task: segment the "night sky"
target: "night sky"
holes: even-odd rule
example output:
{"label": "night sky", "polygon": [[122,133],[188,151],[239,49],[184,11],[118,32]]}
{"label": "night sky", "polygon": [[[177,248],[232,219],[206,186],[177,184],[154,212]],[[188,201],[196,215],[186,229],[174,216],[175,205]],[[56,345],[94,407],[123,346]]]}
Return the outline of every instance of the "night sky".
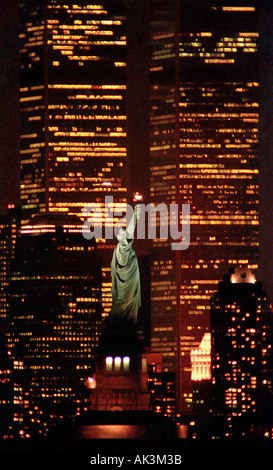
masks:
{"label": "night sky", "polygon": [[[4,214],[8,203],[20,204],[19,193],[19,83],[18,32],[18,0],[1,0],[0,17],[0,110],[1,117],[0,124],[0,214]],[[261,64],[262,76],[261,89],[262,97],[260,159],[260,186],[261,190],[260,199],[261,232],[260,247],[260,270],[259,277],[273,302],[273,136],[273,0],[265,1],[266,11],[261,21],[261,29],[262,59]],[[149,154],[147,136],[148,117],[144,112],[144,102],[147,97],[148,87],[148,78],[147,71],[143,65],[147,59],[148,50],[142,46],[146,41],[137,41],[137,32],[139,38],[142,31],[141,22],[148,20],[141,15],[141,6],[145,1],[130,0],[130,8],[135,10],[134,20],[135,32],[127,39],[132,53],[128,57],[128,74],[139,74],[139,80],[132,81],[128,93],[130,97],[128,108],[128,113],[130,117],[128,131],[128,151],[130,152],[132,165],[136,162],[144,167]],[[131,189],[138,184],[138,177],[142,178],[144,173],[140,171],[130,183]],[[148,189],[148,183],[146,179],[145,185]]]}

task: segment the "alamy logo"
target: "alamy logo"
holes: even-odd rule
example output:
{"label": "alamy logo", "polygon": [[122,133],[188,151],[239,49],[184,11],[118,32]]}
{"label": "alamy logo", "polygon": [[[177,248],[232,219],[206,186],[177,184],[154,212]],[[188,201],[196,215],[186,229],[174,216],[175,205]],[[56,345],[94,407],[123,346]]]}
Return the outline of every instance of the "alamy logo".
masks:
{"label": "alamy logo", "polygon": [[136,206],[138,209],[137,214],[137,223],[134,232],[134,238],[141,239],[154,239],[158,238],[163,240],[170,239],[172,240],[171,246],[173,250],[186,250],[190,244],[190,204],[182,204],[180,211],[178,204],[171,204],[167,205],[163,203],[157,205],[139,203],[134,207],[128,204],[126,206],[125,217],[123,212],[114,209],[113,196],[106,196],[103,204],[91,203],[85,205],[82,211],[83,217],[88,219],[84,222],[82,229],[82,233],[85,239],[89,240],[93,238],[111,240],[118,238],[121,228],[128,227],[136,212]]}

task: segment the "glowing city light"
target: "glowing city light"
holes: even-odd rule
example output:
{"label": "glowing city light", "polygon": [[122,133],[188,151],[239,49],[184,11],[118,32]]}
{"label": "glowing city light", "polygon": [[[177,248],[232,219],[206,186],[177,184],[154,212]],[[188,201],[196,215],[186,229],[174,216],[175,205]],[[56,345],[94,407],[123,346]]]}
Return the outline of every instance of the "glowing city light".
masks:
{"label": "glowing city light", "polygon": [[211,333],[205,333],[201,342],[198,348],[191,350],[191,380],[196,381],[207,380],[211,380]]}
{"label": "glowing city light", "polygon": [[113,358],[109,356],[110,357],[106,357],[106,369],[107,371],[111,371],[112,369],[113,362]]}
{"label": "glowing city light", "polygon": [[134,195],[133,201],[135,202],[139,202],[143,200],[143,196],[138,192],[135,192]]}
{"label": "glowing city light", "polygon": [[128,371],[130,366],[130,358],[127,356],[123,358],[123,367],[124,371]]}
{"label": "glowing city light", "polygon": [[117,371],[119,371],[121,367],[121,358],[119,357],[115,357],[114,362],[116,372]]}
{"label": "glowing city light", "polygon": [[90,389],[95,389],[96,387],[96,382],[95,378],[91,377],[88,377],[87,382],[87,388]]}

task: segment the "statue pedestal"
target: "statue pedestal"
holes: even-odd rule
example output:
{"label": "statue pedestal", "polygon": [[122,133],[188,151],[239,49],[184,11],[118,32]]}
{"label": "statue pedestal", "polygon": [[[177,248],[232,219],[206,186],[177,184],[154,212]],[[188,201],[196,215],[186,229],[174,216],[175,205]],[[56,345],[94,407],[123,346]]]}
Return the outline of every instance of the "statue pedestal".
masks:
{"label": "statue pedestal", "polygon": [[164,439],[176,437],[176,426],[173,421],[150,410],[150,393],[148,387],[147,354],[142,351],[141,336],[134,325],[116,318],[108,318],[105,323],[96,360],[96,371],[90,383],[89,411],[82,415],[77,422],[78,439],[141,439],[160,438]]}
{"label": "statue pedestal", "polygon": [[150,394],[148,388],[147,360],[142,354],[142,345],[138,333],[134,324],[130,322],[115,318],[110,318],[106,320],[104,329],[102,333],[98,354],[96,358],[96,369],[94,377],[94,387],[91,391],[90,396],[90,410],[95,411],[113,411],[117,410],[124,411],[132,411],[149,410]]}
{"label": "statue pedestal", "polygon": [[[150,394],[147,385],[147,373],[145,359],[141,360],[143,369],[141,368],[141,364],[137,367],[131,363],[129,356],[119,357],[121,356],[112,357],[108,356],[107,358],[102,357],[99,365],[96,369],[95,381],[96,387],[90,392],[90,410],[97,411],[134,411],[149,410]],[[127,363],[130,363],[130,367],[127,371]],[[112,363],[112,370],[109,370],[110,363]],[[119,367],[119,362],[122,365]]]}

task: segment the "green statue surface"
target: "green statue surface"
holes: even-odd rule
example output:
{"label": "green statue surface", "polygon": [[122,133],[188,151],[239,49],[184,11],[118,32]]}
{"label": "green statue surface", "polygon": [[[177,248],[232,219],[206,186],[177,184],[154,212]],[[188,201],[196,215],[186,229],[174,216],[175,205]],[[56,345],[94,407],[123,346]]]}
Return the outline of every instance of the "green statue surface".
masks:
{"label": "green statue surface", "polygon": [[138,262],[136,254],[132,246],[133,242],[133,236],[137,221],[140,217],[140,206],[136,205],[133,215],[125,230],[124,227],[120,229],[117,237],[118,243],[114,250],[111,264],[112,282],[112,299],[113,301],[110,316],[133,321],[136,325],[137,321],[138,310],[141,305],[141,299],[140,278]]}

